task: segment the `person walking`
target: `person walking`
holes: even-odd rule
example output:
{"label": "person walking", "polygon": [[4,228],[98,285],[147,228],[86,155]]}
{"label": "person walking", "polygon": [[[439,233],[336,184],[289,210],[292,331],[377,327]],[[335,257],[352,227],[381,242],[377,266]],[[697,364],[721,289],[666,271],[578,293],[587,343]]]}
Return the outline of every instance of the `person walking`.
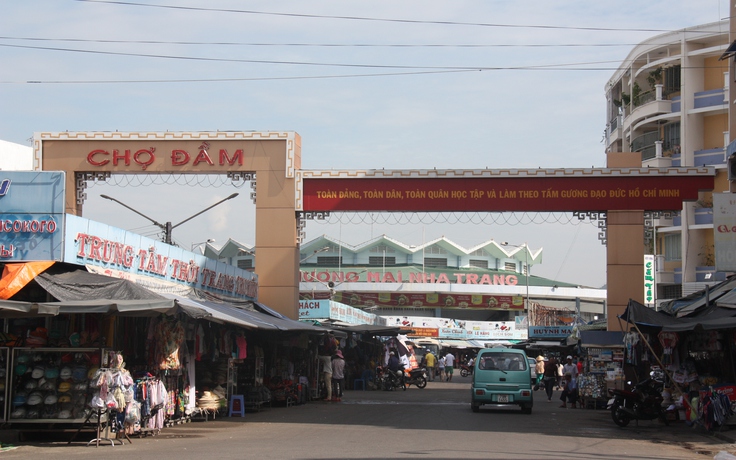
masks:
{"label": "person walking", "polygon": [[564,370],[562,362],[558,361],[557,364],[556,382],[558,390],[562,390],[562,383],[564,372]]}
{"label": "person walking", "polygon": [[441,381],[444,379],[445,373],[445,369],[446,361],[444,356],[443,356],[438,360],[439,372],[439,377]]}
{"label": "person walking", "polygon": [[544,378],[544,372],[545,364],[544,359],[542,355],[538,355],[536,359],[536,364],[535,369],[537,377],[534,389],[536,390],[540,388],[540,385]]}
{"label": "person walking", "polygon": [[545,362],[544,369],[544,385],[548,401],[550,403],[552,398],[554,387],[557,381],[557,363],[555,358],[551,358]]}
{"label": "person walking", "polygon": [[454,372],[454,368],[455,356],[449,351],[445,356],[445,367],[446,381],[451,381]]}
{"label": "person walking", "polygon": [[332,381],[334,386],[333,391],[333,395],[332,402],[340,402],[343,395],[343,391],[345,383],[344,368],[345,370],[345,361],[341,350],[337,350],[335,355],[332,360]]}
{"label": "person walking", "polygon": [[428,351],[424,358],[428,376],[430,381],[434,381],[435,367],[437,363],[436,358],[431,351]]}

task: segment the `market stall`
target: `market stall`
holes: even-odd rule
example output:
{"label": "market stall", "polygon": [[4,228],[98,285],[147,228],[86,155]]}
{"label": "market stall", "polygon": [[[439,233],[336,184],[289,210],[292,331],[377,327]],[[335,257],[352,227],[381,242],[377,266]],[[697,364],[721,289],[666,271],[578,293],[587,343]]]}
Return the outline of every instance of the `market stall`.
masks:
{"label": "market stall", "polygon": [[708,430],[734,421],[727,418],[714,419],[713,406],[722,402],[721,394],[730,400],[730,406],[722,409],[730,416],[736,404],[736,380],[734,368],[734,355],[736,351],[736,311],[729,307],[720,306],[718,298],[727,296],[732,289],[715,289],[721,294],[709,299],[708,293],[692,296],[686,301],[671,302],[670,307],[677,305],[678,309],[655,312],[632,300],[621,317],[631,325],[626,346],[626,356],[637,378],[647,375],[651,367],[661,367],[667,375],[666,397],[678,411],[680,418],[688,421],[702,423]]}
{"label": "market stall", "polygon": [[583,371],[578,380],[578,388],[582,407],[590,409],[597,409],[604,408],[608,397],[608,389],[623,387],[623,370],[624,352],[623,333],[615,331],[579,331],[579,339],[578,343],[582,352]]}

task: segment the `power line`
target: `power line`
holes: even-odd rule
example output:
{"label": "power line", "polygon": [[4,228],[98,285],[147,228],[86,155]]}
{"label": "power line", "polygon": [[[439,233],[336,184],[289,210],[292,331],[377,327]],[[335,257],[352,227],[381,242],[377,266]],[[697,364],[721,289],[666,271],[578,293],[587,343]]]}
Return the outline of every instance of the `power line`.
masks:
{"label": "power line", "polygon": [[[140,57],[162,59],[199,61],[214,62],[225,62],[259,64],[297,65],[304,66],[335,67],[364,68],[391,69],[420,69],[443,70],[513,70],[573,66],[614,63],[620,63],[620,60],[579,63],[548,64],[544,65],[503,67],[491,66],[425,66],[374,64],[324,63],[325,62],[287,61],[205,57],[134,53],[75,49],[70,48],[48,47],[22,45],[0,44],[0,47],[4,47],[77,53],[131,57]],[[599,70],[611,70],[607,68]]]}
{"label": "power line", "polygon": [[447,21],[436,21],[369,17],[351,16],[324,15],[293,13],[266,12],[262,11],[233,9],[212,8],[155,4],[145,4],[134,2],[128,2],[108,0],[75,0],[80,2],[142,7],[180,10],[218,12],[241,14],[262,15],[316,19],[332,19],[358,21],[383,22],[413,24],[440,25],[509,28],[521,28],[563,30],[594,31],[644,32],[671,32],[667,29],[633,28],[588,27],[574,26],[507,24],[499,23],[482,23]]}
{"label": "power line", "polygon": [[423,44],[401,43],[388,43],[384,44],[376,43],[288,43],[229,42],[166,41],[158,40],[122,40],[100,39],[61,38],[27,37],[0,36],[0,40],[43,41],[52,41],[78,43],[131,44],[136,44],[200,46],[234,46],[257,47],[314,47],[337,48],[508,48],[518,48],[522,47],[535,48],[566,47],[611,47],[636,46],[638,43],[512,43],[466,44],[461,43],[453,44],[427,43]]}

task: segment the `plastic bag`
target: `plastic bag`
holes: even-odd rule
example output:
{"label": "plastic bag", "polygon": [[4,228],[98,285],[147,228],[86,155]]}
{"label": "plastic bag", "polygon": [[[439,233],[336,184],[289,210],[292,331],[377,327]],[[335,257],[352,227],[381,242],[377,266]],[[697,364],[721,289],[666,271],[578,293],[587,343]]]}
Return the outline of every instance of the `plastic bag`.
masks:
{"label": "plastic bag", "polygon": [[115,397],[113,392],[108,392],[107,397],[105,400],[105,405],[108,409],[117,411],[121,409],[120,408]]}
{"label": "plastic bag", "polygon": [[97,408],[102,409],[100,408],[105,408],[106,405],[104,400],[100,397],[99,393],[94,395],[89,405],[93,408]]}
{"label": "plastic bag", "polygon": [[141,405],[138,401],[132,400],[127,406],[125,420],[126,423],[130,424],[134,424],[140,422],[141,418],[140,407],[141,409]]}

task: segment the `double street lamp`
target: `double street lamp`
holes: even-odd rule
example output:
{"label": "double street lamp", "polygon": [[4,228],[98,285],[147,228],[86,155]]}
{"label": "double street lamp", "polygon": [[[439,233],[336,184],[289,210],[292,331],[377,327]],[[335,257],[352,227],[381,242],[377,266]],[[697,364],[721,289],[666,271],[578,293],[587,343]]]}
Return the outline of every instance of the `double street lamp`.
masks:
{"label": "double street lamp", "polygon": [[103,194],[101,197],[115,202],[145,218],[161,229],[162,229],[164,233],[163,242],[167,244],[172,244],[171,234],[173,229],[181,225],[226,201],[237,197],[240,193],[233,193],[233,194],[222,200],[208,207],[180,222],[173,225],[170,221],[163,224],[151,218],[131,207],[114,198]]}
{"label": "double street lamp", "polygon": [[525,269],[526,291],[525,308],[528,313],[530,304],[529,299],[529,278],[530,274],[529,261],[529,251],[528,244],[524,242],[524,245],[513,245],[506,242],[502,242],[501,245],[505,246],[509,246],[519,248],[523,248],[525,251]]}
{"label": "double street lamp", "polygon": [[197,243],[192,244],[191,247],[190,251],[194,252],[194,249],[202,245],[215,242],[215,239],[207,239],[207,240],[203,242]]}

